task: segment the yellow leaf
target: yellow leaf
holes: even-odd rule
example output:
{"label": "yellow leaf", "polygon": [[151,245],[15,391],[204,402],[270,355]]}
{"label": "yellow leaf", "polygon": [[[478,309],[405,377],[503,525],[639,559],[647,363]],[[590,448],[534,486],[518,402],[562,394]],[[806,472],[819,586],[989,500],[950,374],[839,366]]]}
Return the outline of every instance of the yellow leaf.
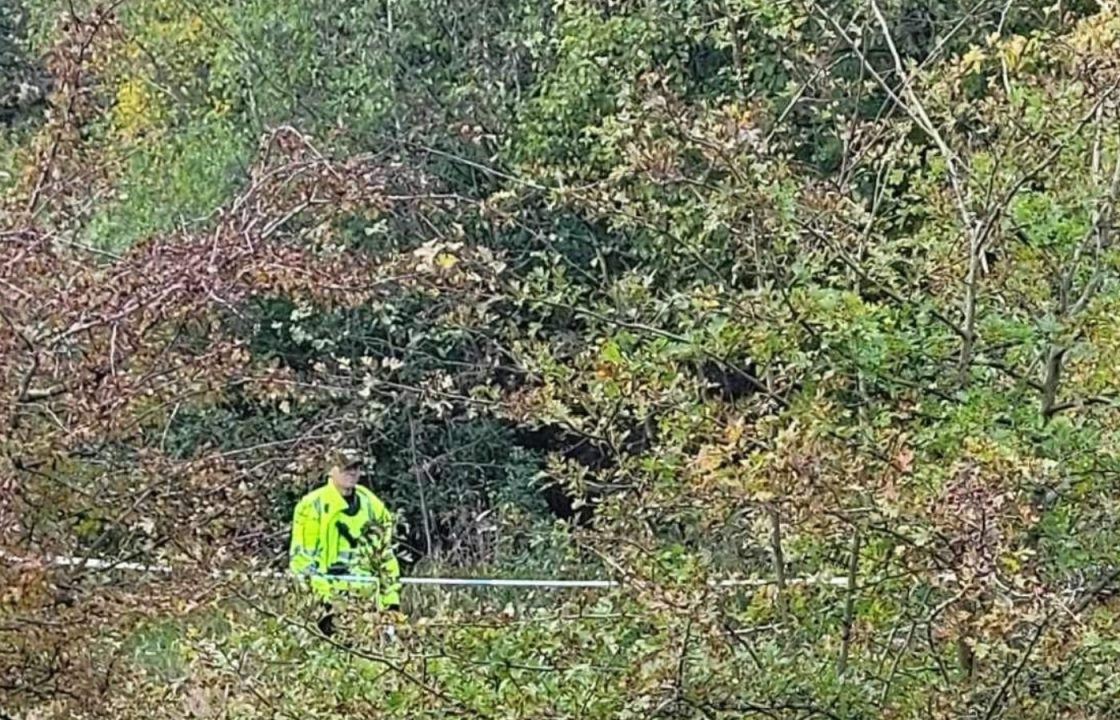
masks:
{"label": "yellow leaf", "polygon": [[742,418],[738,418],[726,428],[725,433],[726,441],[730,444],[736,444],[742,437],[745,430],[745,425]]}
{"label": "yellow leaf", "polygon": [[977,47],[972,47],[962,58],[962,63],[966,71],[970,72],[974,72],[978,70],[986,57],[985,53]]}
{"label": "yellow leaf", "polygon": [[703,471],[711,471],[717,469],[723,462],[723,455],[718,448],[710,445],[706,445],[701,450],[697,458],[696,466]]}
{"label": "yellow leaf", "polygon": [[1009,68],[1014,69],[1018,67],[1027,48],[1028,43],[1026,39],[1020,36],[1014,36],[1007,41],[1003,50],[1003,56]]}

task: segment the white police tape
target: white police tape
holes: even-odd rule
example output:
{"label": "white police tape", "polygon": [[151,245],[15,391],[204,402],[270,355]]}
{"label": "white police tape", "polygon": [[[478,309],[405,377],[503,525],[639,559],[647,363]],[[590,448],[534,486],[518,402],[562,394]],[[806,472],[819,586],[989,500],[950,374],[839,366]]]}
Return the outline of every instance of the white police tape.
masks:
{"label": "white police tape", "polygon": [[[432,586],[506,587],[552,589],[609,589],[625,586],[624,582],[616,580],[571,580],[516,578],[458,578],[436,577],[400,577],[401,585]],[[53,566],[106,571],[121,571],[162,575],[174,575],[175,569],[169,565],[150,564],[85,557],[57,556],[47,556],[33,559],[14,555],[0,550],[0,555],[9,560],[24,563],[37,562]],[[847,577],[818,575],[799,578],[790,578],[785,581],[787,585],[820,585],[838,587],[848,587]],[[735,578],[720,580],[708,580],[707,585],[714,587],[762,587],[776,584],[775,580],[762,578]],[[377,581],[377,577],[364,575],[330,575],[332,581],[360,583]],[[252,571],[244,573],[250,577],[283,579],[295,576],[289,573],[274,571]],[[209,572],[213,575],[237,576],[241,571],[227,569]]]}

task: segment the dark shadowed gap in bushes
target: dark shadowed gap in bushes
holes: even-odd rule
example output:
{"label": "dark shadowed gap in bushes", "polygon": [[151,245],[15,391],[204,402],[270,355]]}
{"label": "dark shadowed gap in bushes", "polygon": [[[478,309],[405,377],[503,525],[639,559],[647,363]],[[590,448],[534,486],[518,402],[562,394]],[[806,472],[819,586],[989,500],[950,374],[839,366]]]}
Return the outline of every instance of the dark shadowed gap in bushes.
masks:
{"label": "dark shadowed gap in bushes", "polygon": [[[371,473],[371,484],[402,508],[408,517],[407,541],[413,551],[422,555],[428,540],[424,533],[432,533],[436,545],[445,545],[471,529],[456,525],[456,519],[471,514],[482,515],[508,502],[539,519],[556,518],[582,527],[591,524],[595,504],[604,493],[594,489],[578,496],[556,480],[539,479],[546,457],[552,453],[600,474],[617,466],[620,453],[639,454],[652,440],[652,423],[636,424],[626,439],[624,447],[616,450],[602,441],[554,425],[524,426],[481,419],[463,422],[458,427],[427,425],[417,430],[417,456],[421,477],[417,479],[417,464],[413,464],[407,419],[392,423],[393,440],[377,442],[371,450],[378,459]],[[420,506],[425,505],[430,515],[429,527],[424,529]],[[420,482],[424,484],[426,497],[420,502]]]}
{"label": "dark shadowed gap in bushes", "polygon": [[689,47],[685,67],[688,88],[685,98],[708,97],[725,93],[731,93],[738,89],[736,80],[731,73],[721,71],[732,69],[735,51],[730,43],[721,48],[709,34],[702,41],[694,43]]}
{"label": "dark shadowed gap in bushes", "polygon": [[[603,439],[590,436],[553,424],[515,426],[512,430],[516,441],[520,446],[544,455],[555,454],[565,460],[573,462],[597,474],[604,475],[616,468],[623,455],[639,455],[647,450],[656,438],[656,424],[651,417],[642,422],[628,421],[623,433],[620,447],[614,447]],[[560,483],[553,481],[544,485],[541,490],[553,515],[581,527],[589,526],[593,522],[595,506],[612,491],[608,489],[592,487],[577,495]]]}
{"label": "dark shadowed gap in bushes", "polygon": [[700,362],[694,370],[703,384],[706,394],[730,402],[746,398],[766,389],[761,385],[758,374],[758,367],[754,360],[748,360],[742,367],[708,358]]}

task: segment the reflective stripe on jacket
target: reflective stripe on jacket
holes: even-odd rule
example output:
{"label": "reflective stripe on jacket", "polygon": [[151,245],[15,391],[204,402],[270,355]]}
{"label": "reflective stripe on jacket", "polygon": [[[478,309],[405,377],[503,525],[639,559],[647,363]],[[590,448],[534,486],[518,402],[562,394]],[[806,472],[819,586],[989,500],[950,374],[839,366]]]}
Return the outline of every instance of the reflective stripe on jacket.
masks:
{"label": "reflective stripe on jacket", "polygon": [[[393,550],[393,519],[386,507],[370,490],[360,486],[355,488],[357,506],[352,514],[348,512],[348,503],[335,486],[330,482],[303,497],[294,510],[288,566],[293,573],[311,576],[312,587],[325,599],[340,590],[367,596],[376,595],[382,608],[399,604],[399,565]],[[349,582],[331,579],[331,575],[363,575],[377,579],[370,582]]]}

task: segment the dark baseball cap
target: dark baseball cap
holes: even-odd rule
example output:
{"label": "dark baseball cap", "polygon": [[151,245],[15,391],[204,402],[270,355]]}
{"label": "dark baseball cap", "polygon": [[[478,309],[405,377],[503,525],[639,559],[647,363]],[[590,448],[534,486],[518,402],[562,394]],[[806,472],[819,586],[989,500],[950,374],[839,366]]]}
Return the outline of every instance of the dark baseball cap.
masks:
{"label": "dark baseball cap", "polygon": [[353,470],[360,469],[364,463],[362,453],[354,448],[345,447],[333,450],[330,457],[331,465],[346,470]]}

